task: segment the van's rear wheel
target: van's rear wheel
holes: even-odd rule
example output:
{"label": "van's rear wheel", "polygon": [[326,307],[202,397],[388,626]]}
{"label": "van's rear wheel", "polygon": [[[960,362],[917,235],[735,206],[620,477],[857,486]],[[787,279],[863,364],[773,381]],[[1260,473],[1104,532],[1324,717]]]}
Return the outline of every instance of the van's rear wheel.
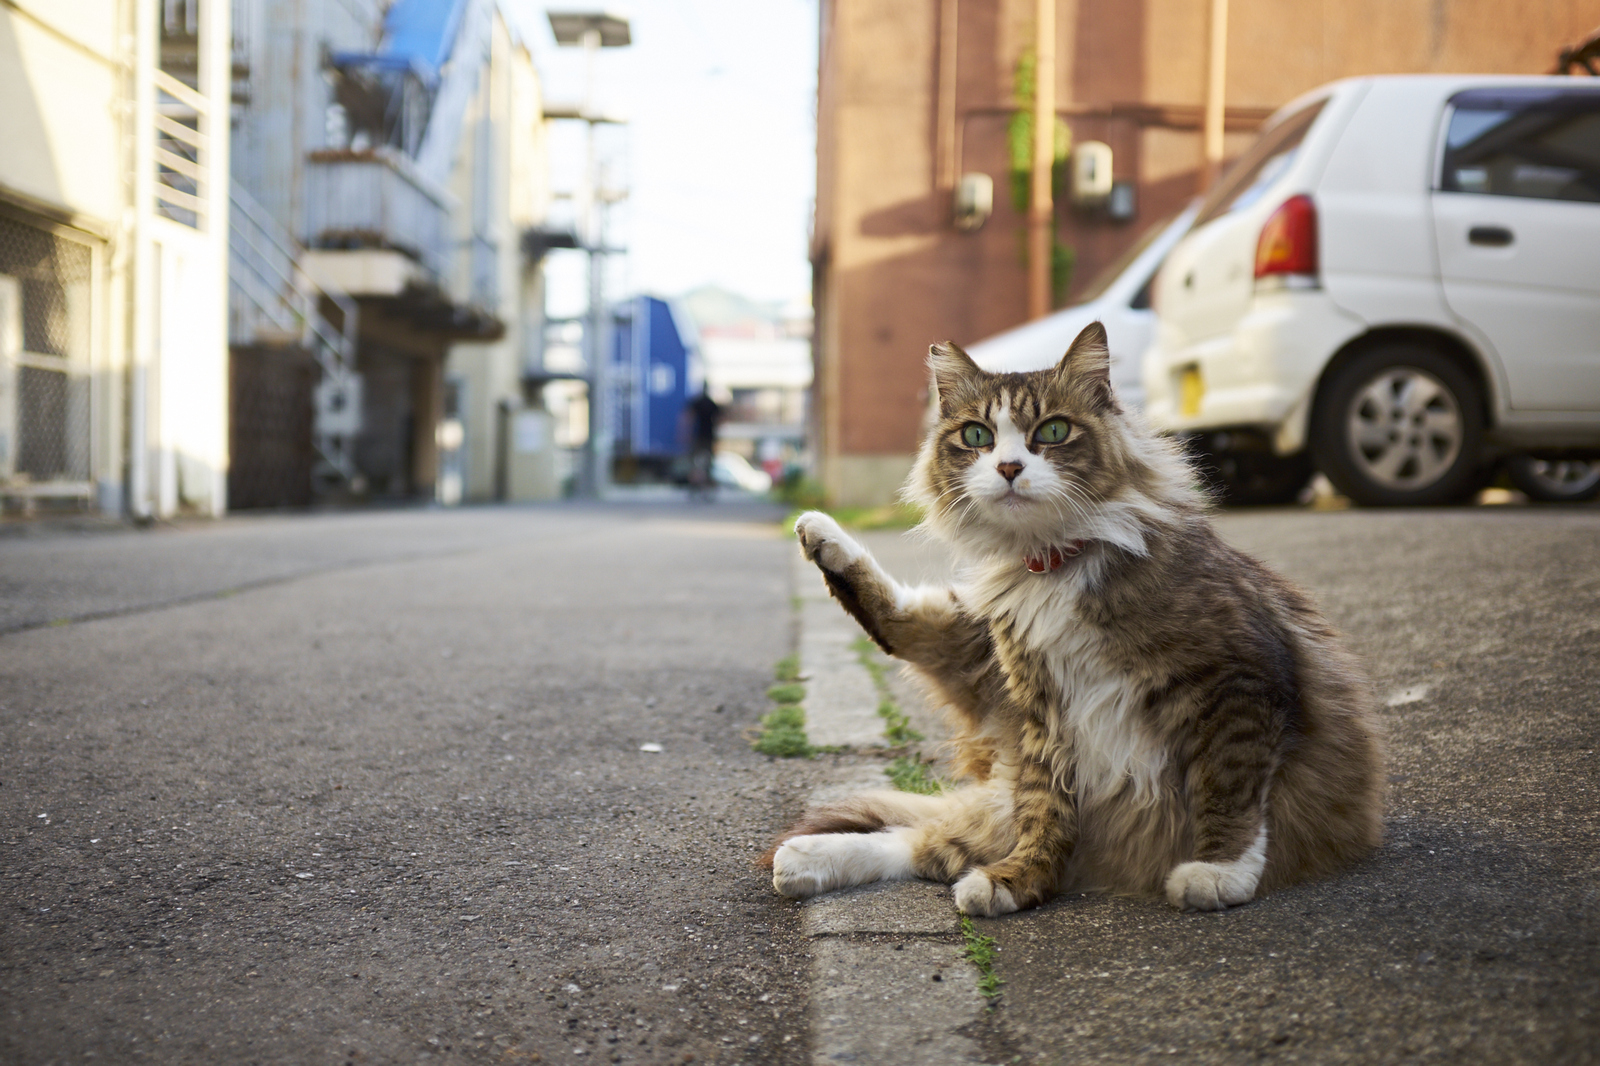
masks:
{"label": "van's rear wheel", "polygon": [[1365,352],[1340,369],[1330,382],[1315,413],[1312,447],[1317,466],[1341,492],[1365,506],[1431,505],[1457,501],[1483,485],[1483,421],[1481,393],[1472,379],[1450,360],[1426,347],[1394,344]]}

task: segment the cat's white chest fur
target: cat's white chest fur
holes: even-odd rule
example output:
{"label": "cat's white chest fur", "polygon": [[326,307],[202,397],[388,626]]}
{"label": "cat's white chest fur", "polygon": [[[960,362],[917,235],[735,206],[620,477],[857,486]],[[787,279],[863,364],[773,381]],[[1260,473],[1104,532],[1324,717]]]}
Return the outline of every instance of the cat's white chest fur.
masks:
{"label": "cat's white chest fur", "polygon": [[[1166,754],[1139,717],[1141,693],[1133,680],[1106,659],[1100,633],[1081,619],[1076,603],[1088,570],[1077,564],[1068,572],[1029,576],[1020,582],[1012,565],[978,572],[964,595],[987,618],[1006,618],[1028,654],[1040,657],[1062,696],[1061,705],[1047,720],[1056,752],[1070,753],[1078,790],[1085,801],[1111,797],[1130,784],[1132,802],[1142,805],[1156,801]],[[1054,769],[1059,778],[1068,767],[1058,764]]]}

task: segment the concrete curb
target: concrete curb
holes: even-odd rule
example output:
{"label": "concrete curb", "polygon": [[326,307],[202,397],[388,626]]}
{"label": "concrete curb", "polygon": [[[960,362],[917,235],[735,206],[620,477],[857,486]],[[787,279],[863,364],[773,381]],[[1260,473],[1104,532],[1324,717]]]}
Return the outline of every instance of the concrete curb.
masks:
{"label": "concrete curb", "polygon": [[796,551],[794,558],[794,585],[799,603],[799,627],[798,653],[806,686],[806,726],[809,742],[820,747],[869,748],[886,746],[882,720],[876,714],[878,695],[870,674],[861,666],[852,644],[864,634],[830,597],[818,571]]}
{"label": "concrete curb", "polygon": [[[978,1047],[969,1033],[985,1009],[973,967],[963,959],[960,924],[947,887],[924,882],[884,882],[810,899],[802,904],[802,929],[812,946],[810,1012],[813,1063],[819,1066],[856,1062],[887,1066],[966,1066],[980,1060]],[[890,786],[880,762],[869,751],[886,746],[875,683],[850,646],[864,634],[830,597],[816,569],[795,552],[793,577],[798,600],[800,669],[808,691],[805,703],[808,739],[815,745],[843,748],[825,782],[812,791],[811,804],[832,801],[870,788]]]}

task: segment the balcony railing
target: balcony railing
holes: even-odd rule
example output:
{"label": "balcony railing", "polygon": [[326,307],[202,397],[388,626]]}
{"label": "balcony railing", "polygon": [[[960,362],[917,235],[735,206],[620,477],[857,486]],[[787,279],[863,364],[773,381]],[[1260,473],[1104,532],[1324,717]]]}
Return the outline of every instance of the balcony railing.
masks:
{"label": "balcony railing", "polygon": [[389,249],[399,251],[420,263],[436,284],[448,277],[451,249],[450,214],[453,197],[422,176],[402,154],[386,148],[373,149],[316,151],[310,154],[306,171],[307,245],[322,249]]}

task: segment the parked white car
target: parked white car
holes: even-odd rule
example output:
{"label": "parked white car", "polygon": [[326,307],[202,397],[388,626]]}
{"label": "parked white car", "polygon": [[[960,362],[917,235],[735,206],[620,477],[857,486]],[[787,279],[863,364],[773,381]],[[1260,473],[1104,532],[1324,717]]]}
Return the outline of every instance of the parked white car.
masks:
{"label": "parked white car", "polygon": [[1600,491],[1600,358],[1600,83],[1578,77],[1386,76],[1337,81],[1287,104],[1202,203],[1192,231],[1171,251],[1155,283],[1158,330],[1143,365],[1147,415],[1161,431],[1196,436],[1198,447],[1218,457],[1232,495],[1260,502],[1294,497],[1314,465],[1355,502],[1370,505],[1432,504],[1458,499],[1483,486],[1503,459],[1518,486],[1540,499],[1584,499]]}
{"label": "parked white car", "polygon": [[1101,271],[1077,304],[978,342],[966,350],[979,366],[991,372],[1026,372],[1055,366],[1084,327],[1097,320],[1106,326],[1113,386],[1122,402],[1137,408],[1143,404],[1144,390],[1141,375],[1141,359],[1153,339],[1156,319],[1150,308],[1151,284],[1163,260],[1191,226],[1198,209],[1197,203],[1177,216],[1153,225],[1120,257]]}
{"label": "parked white car", "polygon": [[769,474],[752,466],[743,456],[733,452],[716,452],[712,467],[712,476],[717,485],[728,488],[741,490],[755,494],[764,494],[771,489],[772,479]]}

